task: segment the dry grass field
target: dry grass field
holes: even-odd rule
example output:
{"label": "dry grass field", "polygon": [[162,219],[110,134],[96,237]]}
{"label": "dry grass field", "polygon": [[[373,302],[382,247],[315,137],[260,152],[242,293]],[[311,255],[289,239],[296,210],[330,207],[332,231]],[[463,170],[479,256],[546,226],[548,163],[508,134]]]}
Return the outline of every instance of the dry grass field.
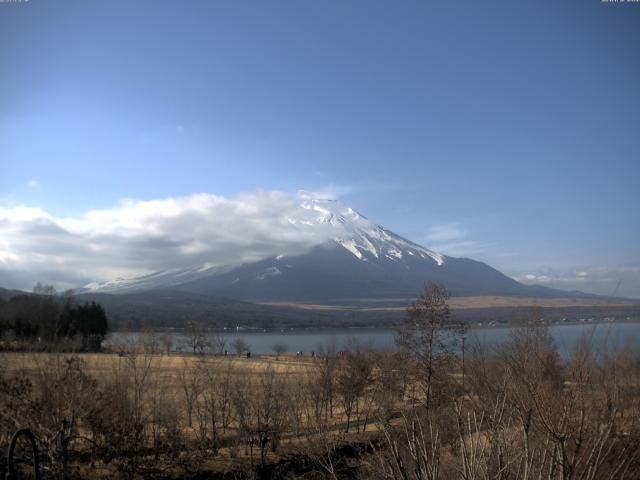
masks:
{"label": "dry grass field", "polygon": [[[186,465],[197,470],[225,472],[246,470],[247,466],[268,462],[272,463],[293,455],[321,455],[341,444],[356,441],[365,433],[378,430],[369,417],[372,405],[360,399],[360,409],[347,414],[337,391],[330,393],[331,410],[326,412],[326,402],[319,403],[324,364],[321,359],[288,355],[251,357],[153,353],[132,350],[118,353],[88,353],[72,354],[37,352],[0,352],[0,373],[7,378],[28,379],[39,392],[46,391],[64,404],[66,400],[57,398],[56,390],[66,390],[70,359],[79,360],[81,374],[95,380],[89,400],[104,401],[105,393],[113,407],[108,404],[109,415],[118,418],[132,410],[130,421],[144,423],[146,446],[151,447],[158,442],[170,443],[179,437],[179,445],[193,445],[194,457],[187,460],[184,453],[162,464],[163,474],[181,476]],[[113,476],[116,465],[97,462],[89,472],[84,464],[85,476]],[[87,422],[76,427],[80,437],[95,436]],[[87,400],[83,391],[66,392],[74,397],[72,402],[82,404]],[[72,446],[80,452],[87,446],[79,442]],[[347,408],[354,409],[353,400],[363,392],[356,392]],[[109,393],[117,392],[124,386],[125,392],[111,397]],[[345,432],[347,420],[350,424],[350,432]],[[173,446],[178,450],[185,447]]]}
{"label": "dry grass field", "polygon": [[[181,370],[203,364],[215,367],[226,367],[230,364],[235,375],[250,375],[271,369],[280,374],[302,374],[317,367],[310,357],[297,357],[293,355],[281,355],[277,361],[274,355],[255,355],[248,359],[244,356],[203,356],[171,352],[171,355],[155,353],[146,357],[151,360],[153,373],[159,375],[166,380],[176,378]],[[43,366],[57,360],[62,355],[57,353],[5,352],[0,352],[0,364],[6,373],[19,372],[29,374],[34,374]],[[82,359],[86,367],[85,372],[97,378],[112,372],[115,366],[125,361],[126,356],[115,353],[77,353],[72,355]],[[72,354],[62,354],[63,358]]]}
{"label": "dry grass field", "polygon": [[[461,358],[430,349],[422,336],[411,353],[388,353],[363,348],[315,358],[286,355],[242,357],[161,353],[138,346],[111,353],[58,353],[0,352],[0,446],[5,447],[15,428],[27,427],[35,431],[49,478],[317,478],[374,478],[378,480],[445,478],[535,478],[635,479],[640,468],[640,348],[632,343],[605,348],[586,336],[572,357],[562,360],[544,324],[517,328],[499,349],[470,348],[462,369]],[[402,464],[440,472],[435,476],[402,475]],[[508,473],[501,477],[492,475],[498,468]],[[566,471],[578,472],[571,477],[563,476]],[[452,334],[434,330],[433,335]]]}
{"label": "dry grass field", "polygon": [[[499,308],[506,307],[531,308],[608,307],[626,307],[639,305],[637,300],[630,300],[618,299],[614,301],[607,299],[568,297],[564,298],[539,298],[496,296],[471,296],[467,297],[450,297],[449,302],[450,308],[455,310]],[[354,298],[340,300],[339,304],[320,304],[281,302],[262,302],[266,305],[293,307],[305,310],[330,311],[360,311],[364,312],[405,311],[414,299],[410,298]]]}

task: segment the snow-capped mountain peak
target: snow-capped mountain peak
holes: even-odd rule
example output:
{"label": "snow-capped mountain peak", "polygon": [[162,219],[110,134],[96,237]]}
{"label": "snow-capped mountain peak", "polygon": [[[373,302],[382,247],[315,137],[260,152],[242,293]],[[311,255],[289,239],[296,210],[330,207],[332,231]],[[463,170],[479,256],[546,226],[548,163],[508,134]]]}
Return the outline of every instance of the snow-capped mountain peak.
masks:
{"label": "snow-capped mountain peak", "polygon": [[[325,245],[333,245],[345,250],[360,262],[379,265],[383,268],[385,264],[395,264],[402,268],[408,268],[414,261],[421,261],[436,268],[444,265],[447,257],[409,241],[384,228],[360,214],[352,208],[336,200],[316,198],[310,195],[298,194],[298,205],[284,213],[280,225],[283,235],[290,235],[309,239],[309,248]],[[104,292],[128,292],[159,288],[172,288],[202,279],[221,276],[243,265],[238,264],[224,265],[214,265],[209,262],[198,265],[191,265],[185,268],[176,268],[152,273],[134,278],[110,280],[101,284],[93,282],[85,286],[84,290]],[[253,273],[250,278],[261,281],[282,275],[282,269],[275,264],[285,257],[292,256],[291,252],[284,251],[271,259],[276,262]],[[301,254],[294,251],[293,256]]]}
{"label": "snow-capped mountain peak", "polygon": [[331,238],[340,245],[359,259],[365,261],[371,257],[378,259],[384,258],[389,260],[398,261],[407,255],[424,258],[430,258],[440,266],[444,263],[445,259],[443,255],[410,242],[394,234],[368,219],[350,207],[335,200],[317,199],[310,198],[302,200],[301,207],[301,214],[299,218],[289,218],[290,223],[304,227],[318,227],[329,226],[331,230]]}

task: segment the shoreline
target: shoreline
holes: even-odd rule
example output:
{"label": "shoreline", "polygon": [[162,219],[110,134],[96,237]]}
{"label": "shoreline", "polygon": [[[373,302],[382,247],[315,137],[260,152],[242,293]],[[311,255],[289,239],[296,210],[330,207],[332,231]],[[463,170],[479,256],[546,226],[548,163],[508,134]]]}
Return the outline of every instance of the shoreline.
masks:
{"label": "shoreline", "polygon": [[[280,334],[296,334],[315,333],[324,334],[334,332],[361,331],[392,331],[398,328],[401,324],[394,324],[387,326],[374,325],[360,326],[328,327],[324,328],[316,327],[295,327],[270,329],[260,328],[244,328],[239,330],[233,329],[206,329],[206,333],[219,334],[231,334],[236,335],[247,334],[256,335],[263,334],[267,335]],[[621,324],[631,324],[640,323],[640,317],[636,318],[608,320],[599,319],[601,320],[554,322],[548,322],[547,326],[551,328],[562,326],[610,325]],[[472,330],[503,329],[527,326],[527,322],[515,322],[511,323],[493,322],[483,322],[482,325],[474,324],[469,326],[465,325],[467,331]],[[115,330],[107,334],[137,334],[141,335],[148,334],[182,334],[186,329],[177,327],[169,329],[131,330]],[[461,325],[455,325],[447,328],[456,328]]]}

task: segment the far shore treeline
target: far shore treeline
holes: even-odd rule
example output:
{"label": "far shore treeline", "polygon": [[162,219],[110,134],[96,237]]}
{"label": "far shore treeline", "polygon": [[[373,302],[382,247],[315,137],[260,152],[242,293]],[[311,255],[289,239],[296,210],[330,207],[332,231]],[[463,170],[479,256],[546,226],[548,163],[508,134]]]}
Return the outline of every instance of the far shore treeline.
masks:
{"label": "far shore treeline", "polygon": [[43,351],[54,346],[56,350],[63,349],[78,351],[100,351],[102,342],[108,331],[108,320],[104,308],[94,301],[81,303],[77,302],[71,291],[60,294],[51,286],[46,286],[38,283],[31,294],[16,295],[7,300],[0,298],[0,348],[5,349],[15,349],[28,344],[31,349],[40,347]]}

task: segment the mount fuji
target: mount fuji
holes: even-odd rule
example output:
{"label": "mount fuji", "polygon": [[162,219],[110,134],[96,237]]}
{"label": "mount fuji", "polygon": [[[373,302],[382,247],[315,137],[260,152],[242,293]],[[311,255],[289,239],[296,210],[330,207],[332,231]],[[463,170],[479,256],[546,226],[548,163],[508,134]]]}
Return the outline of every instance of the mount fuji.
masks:
{"label": "mount fuji", "polygon": [[304,254],[283,251],[278,255],[249,263],[226,265],[194,265],[187,268],[162,271],[134,278],[120,279],[86,285],[82,292],[128,294],[160,289],[227,297],[250,301],[321,302],[328,303],[350,299],[412,298],[426,281],[442,283],[453,296],[475,296],[488,295],[542,297],[562,297],[570,293],[544,287],[524,285],[484,263],[470,259],[447,256],[414,243],[380,226],[339,201],[302,196],[297,210],[283,219],[287,229],[293,232],[300,232],[315,239]]}

